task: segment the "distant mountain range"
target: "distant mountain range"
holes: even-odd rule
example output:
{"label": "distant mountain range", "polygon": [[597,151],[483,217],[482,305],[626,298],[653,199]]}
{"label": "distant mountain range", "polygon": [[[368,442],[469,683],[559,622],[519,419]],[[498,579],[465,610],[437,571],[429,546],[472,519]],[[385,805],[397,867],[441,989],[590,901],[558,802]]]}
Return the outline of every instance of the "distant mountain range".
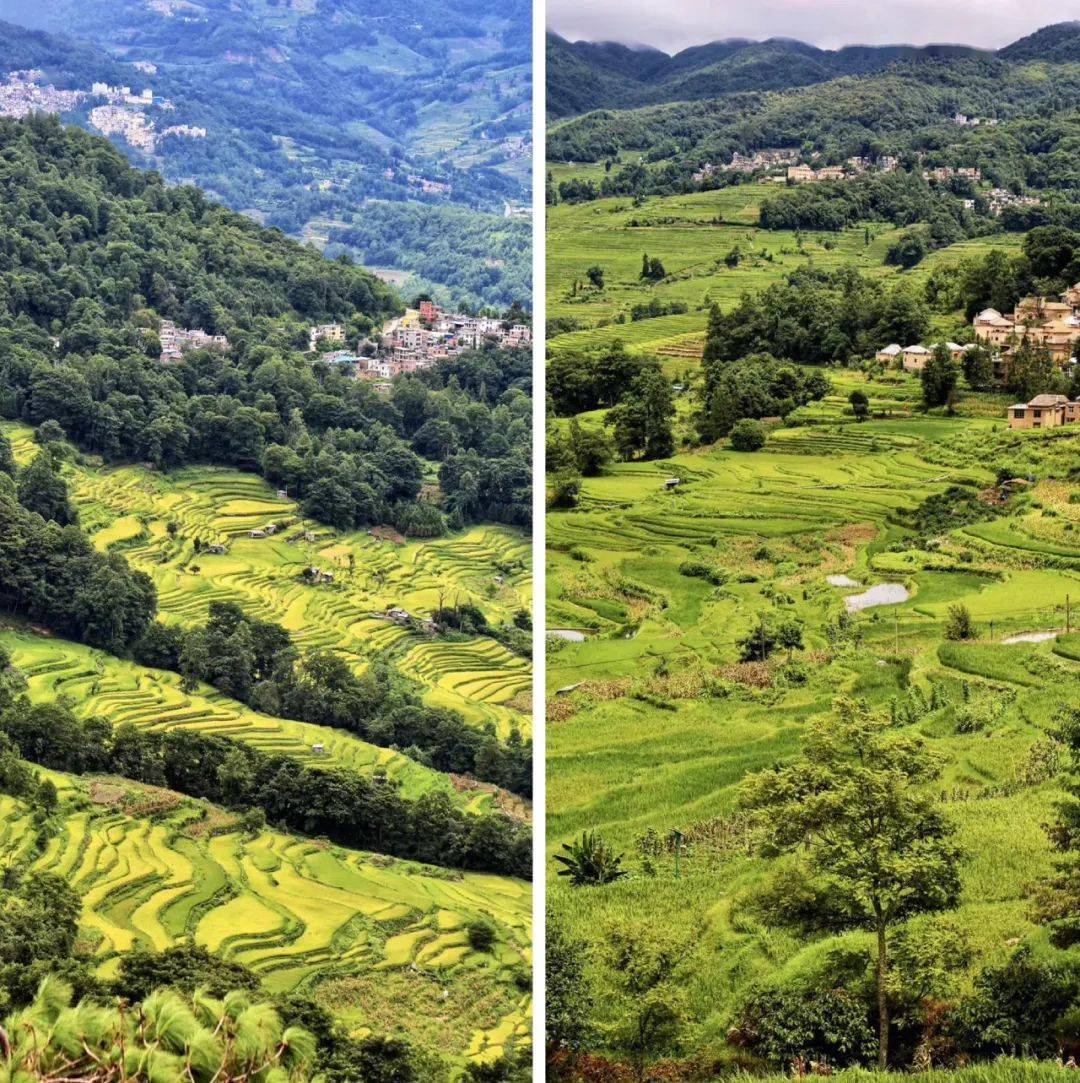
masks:
{"label": "distant mountain range", "polygon": [[672,56],[651,47],[633,47],[611,42],[571,42],[551,32],[547,40],[547,105],[551,118],[567,117],[596,109],[619,109],[681,101],[695,101],[737,92],[782,90],[816,84],[847,75],[864,75],[882,71],[894,63],[986,57],[1020,61],[1045,60],[1053,62],[1080,60],[1080,21],[1048,26],[996,52],[960,45],[932,45],[921,47],[902,45],[867,46],[853,45],[830,51],[790,39],[775,38],[760,42],[732,38],[689,48]]}
{"label": "distant mountain range", "polygon": [[[220,200],[294,236],[340,248],[336,235],[352,225],[367,204],[466,208],[496,234],[528,225],[504,220],[504,208],[530,201],[531,113],[531,20],[529,0],[507,0],[494,15],[482,0],[168,0],[0,0],[0,70],[0,85],[17,69],[39,69],[42,83],[86,91],[97,81],[153,91],[155,106],[144,111],[159,131],[180,126],[204,130],[206,136],[161,138],[148,145],[122,131],[105,132],[137,165],[157,167],[170,182],[192,181]],[[527,261],[488,266],[482,257],[460,252],[456,273],[425,285],[443,286],[448,298],[499,306],[528,296]],[[101,132],[89,116],[94,101],[61,112],[64,119]],[[404,259],[394,265],[405,270],[417,262]]]}

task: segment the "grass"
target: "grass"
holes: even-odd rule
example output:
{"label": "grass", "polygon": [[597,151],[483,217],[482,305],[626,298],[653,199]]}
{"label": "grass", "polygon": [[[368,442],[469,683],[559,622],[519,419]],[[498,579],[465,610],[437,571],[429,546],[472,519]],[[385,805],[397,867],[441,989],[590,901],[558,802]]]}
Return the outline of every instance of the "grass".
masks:
{"label": "grass", "polygon": [[[1042,481],[989,526],[948,530],[927,549],[904,541],[903,521],[920,501],[962,480],[986,486],[1001,459],[1002,421],[980,415],[932,418],[917,411],[918,381],[900,374],[872,381],[857,372],[842,372],[829,398],[804,410],[759,453],[737,454],[720,445],[680,453],[663,462],[614,464],[600,477],[585,479],[577,509],[548,513],[547,624],[586,631],[584,643],[548,641],[548,853],[585,830],[596,830],[624,855],[630,877],[600,889],[574,889],[548,869],[554,908],[573,932],[595,945],[612,928],[643,921],[690,945],[685,981],[689,1005],[688,1049],[718,1051],[750,987],[819,970],[829,950],[869,944],[864,933],[806,939],[760,924],[747,900],[779,867],[733,843],[691,852],[676,880],[670,856],[644,866],[637,845],[645,831],[690,833],[729,822],[745,774],[797,755],[807,722],[827,712],[836,694],[861,695],[880,711],[909,702],[913,688],[942,702],[908,724],[946,757],[940,790],[967,854],[960,907],[938,919],[961,927],[973,959],[957,980],[962,991],[980,967],[1003,960],[1025,939],[1051,950],[1029,916],[1028,887],[1050,869],[1051,853],[1043,827],[1053,816],[1055,781],[1027,770],[1033,746],[1052,730],[1056,708],[1080,694],[1080,664],[1072,637],[1036,644],[1004,645],[1003,637],[1030,630],[1064,628],[1066,596],[1079,597],[1080,511],[1060,482]],[[796,617],[804,625],[806,683],[793,685],[773,674],[764,688],[736,669],[739,640],[762,613]],[[859,613],[853,643],[834,651],[825,632],[849,595],[877,582],[901,582],[910,592],[906,603]],[[1038,475],[1065,476],[1080,440],[1042,435],[1017,450],[1039,463]],[[955,644],[942,638],[948,608],[966,604],[977,623],[978,640]],[[1005,704],[982,731],[960,733],[956,716],[965,695],[977,705]],[[890,416],[858,425],[845,413],[847,393],[858,385]],[[607,973],[598,952],[589,960],[598,1022],[604,1024]],[[720,586],[678,572],[688,557],[714,565],[727,576]],[[1042,1079],[1052,1069],[1033,1066],[1014,1078]],[[864,586],[844,589],[827,580],[844,574]],[[972,1080],[1005,1078],[986,1068],[968,1073]],[[673,474],[685,480],[673,494],[662,483]]]}

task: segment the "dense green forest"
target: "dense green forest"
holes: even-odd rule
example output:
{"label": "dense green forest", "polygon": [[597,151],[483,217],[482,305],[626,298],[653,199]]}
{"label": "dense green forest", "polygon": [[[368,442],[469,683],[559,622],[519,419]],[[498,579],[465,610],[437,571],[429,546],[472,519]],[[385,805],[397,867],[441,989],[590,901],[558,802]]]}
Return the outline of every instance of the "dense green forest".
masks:
{"label": "dense green forest", "polygon": [[[57,422],[70,440],[107,458],[149,461],[166,469],[194,461],[223,463],[258,472],[301,497],[307,514],[343,528],[391,522],[406,535],[439,536],[448,525],[483,519],[527,526],[530,515],[529,388],[511,385],[515,370],[477,353],[459,363],[463,371],[477,366],[476,391],[414,379],[399,382],[389,402],[364,382],[313,365],[296,354],[306,335],[303,321],[339,317],[363,332],[400,308],[389,288],[345,259],[332,262],[205,199],[195,188],[167,188],[158,176],[133,170],[109,144],[47,118],[0,123],[3,255],[0,259],[3,414],[36,423]],[[230,356],[195,351],[171,367],[157,366],[159,317],[229,336]],[[443,507],[419,498],[427,469],[421,455],[437,460]]]}
{"label": "dense green forest", "polygon": [[[706,163],[725,164],[734,152],[747,153],[765,147],[794,147],[806,155],[818,153],[822,162],[839,163],[849,156],[910,155],[920,151],[922,167],[977,166],[986,180],[1005,188],[1049,188],[1074,197],[1079,185],[1071,150],[1078,124],[1075,103],[1080,71],[1074,62],[1054,63],[1050,79],[1044,62],[978,57],[946,60],[897,61],[883,71],[776,93],[752,91],[708,99],[617,111],[601,110],[555,125],[550,134],[548,152],[551,161],[617,161],[606,179],[617,195],[619,169],[637,167],[641,151],[652,162],[635,184],[640,191],[659,193],[694,189],[691,174]],[[997,119],[997,125],[959,126],[951,120],[956,112]]]}
{"label": "dense green forest", "polygon": [[600,109],[624,108],[675,101],[688,101],[744,91],[778,90],[823,82],[844,75],[866,74],[883,69],[895,61],[976,56],[979,50],[963,46],[848,46],[831,51],[781,37],[762,42],[731,39],[691,47],[671,56],[652,48],[624,46],[614,42],[570,42],[551,32],[547,37],[548,113],[554,119]]}
{"label": "dense green forest", "polygon": [[341,247],[357,253],[366,264],[407,269],[423,281],[434,282],[436,291],[448,303],[465,305],[475,310],[491,304],[504,309],[516,303],[527,303],[531,295],[532,217],[507,217],[477,213],[457,206],[423,206],[406,203],[372,204],[351,226],[330,229],[328,254]]}

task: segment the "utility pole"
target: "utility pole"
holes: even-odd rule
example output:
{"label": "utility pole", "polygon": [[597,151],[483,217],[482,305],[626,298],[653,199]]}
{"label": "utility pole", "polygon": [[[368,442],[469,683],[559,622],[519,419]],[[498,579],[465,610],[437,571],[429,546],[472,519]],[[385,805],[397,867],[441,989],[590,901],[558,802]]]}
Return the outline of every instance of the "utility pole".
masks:
{"label": "utility pole", "polygon": [[990,640],[991,644],[994,640],[994,620],[991,618],[989,622]]}

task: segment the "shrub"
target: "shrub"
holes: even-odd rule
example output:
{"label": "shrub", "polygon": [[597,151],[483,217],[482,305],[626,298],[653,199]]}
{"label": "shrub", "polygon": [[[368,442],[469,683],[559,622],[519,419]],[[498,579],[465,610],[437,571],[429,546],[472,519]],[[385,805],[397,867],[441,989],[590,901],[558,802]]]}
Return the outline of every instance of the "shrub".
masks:
{"label": "shrub", "polygon": [[736,422],[731,430],[730,437],[731,446],[734,450],[742,452],[750,452],[758,450],[765,446],[767,435],[764,425],[759,420],[744,418]]}
{"label": "shrub", "polygon": [[819,989],[781,986],[759,991],[751,996],[743,1007],[733,1034],[735,1040],[774,1064],[787,1066],[796,1060],[807,1059],[826,1062],[838,1067],[863,1063],[875,1056],[876,1044],[868,1003],[841,988]]}
{"label": "shrub", "polygon": [[969,610],[962,604],[950,606],[944,632],[944,637],[949,640],[956,641],[973,639],[976,635],[976,629]]}
{"label": "shrub", "polygon": [[689,558],[680,564],[679,569],[680,574],[693,578],[702,578],[715,585],[723,585],[727,580],[727,575],[724,569],[694,558]]}
{"label": "shrub", "polygon": [[490,952],[496,941],[496,930],[490,922],[482,919],[476,919],[468,923],[466,927],[466,934],[469,945],[474,951],[483,952]]}
{"label": "shrub", "polygon": [[975,978],[973,995],[960,1004],[952,1028],[959,1043],[968,1051],[992,1056],[1007,1052],[1040,1057],[1055,1057],[1059,1050],[1057,1034],[1066,1014],[1070,1012],[1080,991],[1080,967],[1072,960],[1041,961],[1033,958],[1029,948],[1020,948],[1003,966],[987,968]]}

